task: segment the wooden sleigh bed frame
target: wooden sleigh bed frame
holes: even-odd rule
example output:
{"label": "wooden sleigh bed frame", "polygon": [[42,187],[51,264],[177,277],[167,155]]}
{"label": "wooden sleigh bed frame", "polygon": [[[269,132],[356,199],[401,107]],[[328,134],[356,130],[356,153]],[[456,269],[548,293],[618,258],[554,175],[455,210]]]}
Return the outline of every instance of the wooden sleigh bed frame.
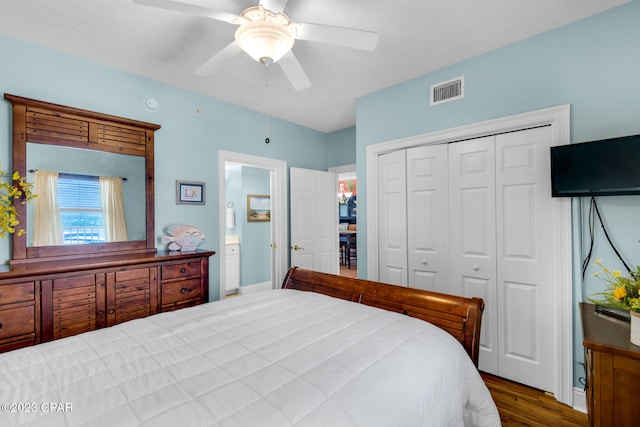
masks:
{"label": "wooden sleigh bed frame", "polygon": [[282,288],[314,292],[379,308],[400,313],[426,321],[448,332],[463,345],[476,367],[478,366],[479,348],[482,315],[485,303],[479,298],[469,298],[415,289],[394,285],[318,272],[292,267],[285,277]]}

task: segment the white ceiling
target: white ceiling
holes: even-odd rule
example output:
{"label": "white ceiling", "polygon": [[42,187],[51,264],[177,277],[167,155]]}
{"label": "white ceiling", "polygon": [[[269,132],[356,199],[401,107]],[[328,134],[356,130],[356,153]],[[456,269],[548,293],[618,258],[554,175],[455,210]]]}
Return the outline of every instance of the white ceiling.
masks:
{"label": "white ceiling", "polygon": [[[130,0],[0,0],[0,33],[173,85],[280,118],[321,132],[330,132],[355,125],[355,103],[357,98],[460,61],[626,3],[630,0],[289,0],[285,11],[293,21],[356,28],[378,32],[380,42],[373,53],[306,41],[296,41],[293,51],[312,82],[312,87],[299,93],[293,89],[278,66],[270,67],[268,99],[266,93],[264,68],[243,52],[210,78],[195,77],[192,72],[214,54],[233,40],[236,26],[205,18],[133,4]],[[189,3],[238,14],[246,8],[257,4],[259,0],[183,0]]]}

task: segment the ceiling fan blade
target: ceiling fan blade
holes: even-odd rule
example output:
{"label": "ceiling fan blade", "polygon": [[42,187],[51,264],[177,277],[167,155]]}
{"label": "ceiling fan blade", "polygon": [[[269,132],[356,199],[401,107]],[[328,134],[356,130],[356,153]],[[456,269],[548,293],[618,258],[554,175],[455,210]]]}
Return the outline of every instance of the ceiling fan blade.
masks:
{"label": "ceiling fan blade", "polygon": [[259,5],[263,7],[265,9],[269,11],[277,14],[283,12],[288,0],[260,0]]}
{"label": "ceiling fan blade", "polygon": [[292,23],[295,39],[312,41],[330,44],[362,50],[369,51],[375,50],[378,40],[378,35],[376,32],[347,28],[316,24],[304,23]]}
{"label": "ceiling fan blade", "polygon": [[196,75],[202,77],[207,77],[211,75],[221,66],[241,52],[242,50],[238,44],[234,41],[228,45],[224,48],[218,52],[199,67],[194,73]]}
{"label": "ceiling fan blade", "polygon": [[133,3],[141,5],[190,14],[205,17],[239,25],[244,22],[244,19],[238,15],[232,13],[222,12],[189,4],[171,0],[133,0]]}
{"label": "ceiling fan blade", "polygon": [[304,90],[310,87],[311,83],[308,77],[292,51],[289,51],[278,61],[283,71],[291,83],[295,90],[300,91]]}

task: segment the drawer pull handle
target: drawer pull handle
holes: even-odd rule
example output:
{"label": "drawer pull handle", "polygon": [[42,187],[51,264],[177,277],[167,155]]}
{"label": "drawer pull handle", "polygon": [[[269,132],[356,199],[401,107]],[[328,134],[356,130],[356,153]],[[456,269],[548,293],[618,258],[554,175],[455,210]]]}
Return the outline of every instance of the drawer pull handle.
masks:
{"label": "drawer pull handle", "polygon": [[0,321],[0,329],[2,329],[3,325]]}
{"label": "drawer pull handle", "polygon": [[186,272],[186,268],[184,267],[183,266],[180,270],[180,273],[184,273]]}
{"label": "drawer pull handle", "polygon": [[107,312],[110,316],[111,315],[115,313],[115,309],[113,308],[109,308]]}
{"label": "drawer pull handle", "polygon": [[180,289],[180,293],[182,294],[185,294],[190,291],[188,288],[183,287]]}

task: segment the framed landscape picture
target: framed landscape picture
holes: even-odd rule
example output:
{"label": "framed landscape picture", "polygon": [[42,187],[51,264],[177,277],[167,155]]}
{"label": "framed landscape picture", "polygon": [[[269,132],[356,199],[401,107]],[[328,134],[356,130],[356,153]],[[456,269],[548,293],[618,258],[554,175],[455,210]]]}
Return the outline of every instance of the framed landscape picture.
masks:
{"label": "framed landscape picture", "polygon": [[249,194],[247,197],[247,222],[266,222],[270,221],[271,212],[270,197],[269,195],[256,195]]}

